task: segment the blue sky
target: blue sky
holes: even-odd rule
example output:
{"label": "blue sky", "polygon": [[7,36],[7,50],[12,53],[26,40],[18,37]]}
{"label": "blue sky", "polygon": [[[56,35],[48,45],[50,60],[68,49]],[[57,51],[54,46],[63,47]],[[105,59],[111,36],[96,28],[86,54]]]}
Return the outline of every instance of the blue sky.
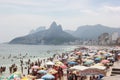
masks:
{"label": "blue sky", "polygon": [[120,18],[120,0],[0,0],[0,33],[1,31],[0,35],[1,37],[0,42],[7,42],[14,38],[15,37],[22,36],[28,34],[30,30],[35,29],[40,26],[45,26],[49,29],[49,25],[54,21],[56,21],[59,25],[60,23],[65,31],[67,29],[76,30],[78,26],[84,25],[88,24],[87,25],[101,24],[112,27],[120,27],[120,22],[119,24]]}

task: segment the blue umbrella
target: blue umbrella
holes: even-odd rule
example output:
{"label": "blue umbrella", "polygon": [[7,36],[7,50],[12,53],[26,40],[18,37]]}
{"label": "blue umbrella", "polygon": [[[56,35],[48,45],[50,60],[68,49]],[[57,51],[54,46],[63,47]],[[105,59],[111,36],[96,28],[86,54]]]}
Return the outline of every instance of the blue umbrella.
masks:
{"label": "blue umbrella", "polygon": [[94,61],[100,61],[102,59],[98,57],[94,59],[96,60]]}
{"label": "blue umbrella", "polygon": [[1,75],[0,80],[5,80],[5,78],[6,77],[2,76]]}
{"label": "blue umbrella", "polygon": [[69,62],[68,63],[68,64],[72,65],[79,64],[77,62],[71,61]]}
{"label": "blue umbrella", "polygon": [[48,72],[44,70],[40,70],[36,73],[45,74]]}
{"label": "blue umbrella", "polygon": [[12,74],[8,77],[8,80],[9,80],[19,77],[18,75]]}
{"label": "blue umbrella", "polygon": [[88,65],[93,64],[93,61],[87,61],[83,64]]}
{"label": "blue umbrella", "polygon": [[54,76],[50,74],[47,74],[41,77],[41,78],[46,80],[50,80],[56,78]]}

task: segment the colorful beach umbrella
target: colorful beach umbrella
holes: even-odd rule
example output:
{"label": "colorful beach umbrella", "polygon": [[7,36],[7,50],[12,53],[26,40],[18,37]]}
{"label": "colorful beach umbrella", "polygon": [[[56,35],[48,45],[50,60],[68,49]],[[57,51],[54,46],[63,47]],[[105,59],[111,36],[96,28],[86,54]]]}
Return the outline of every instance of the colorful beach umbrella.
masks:
{"label": "colorful beach umbrella", "polygon": [[47,74],[43,76],[40,78],[47,80],[45,79],[51,80],[49,79],[54,79],[55,77],[51,74]]}
{"label": "colorful beach umbrella", "polygon": [[0,80],[6,80],[5,76],[0,76]]}
{"label": "colorful beach umbrella", "polygon": [[55,65],[54,62],[49,61],[49,62],[46,63],[46,65]]}
{"label": "colorful beach umbrella", "polygon": [[75,65],[77,66],[74,66],[68,69],[74,69],[72,70],[76,69],[74,70],[80,70],[81,71],[87,69],[88,69],[88,67],[79,65]]}
{"label": "colorful beach umbrella", "polygon": [[102,59],[98,57],[94,59],[96,60],[94,61],[100,61]]}
{"label": "colorful beach umbrella", "polygon": [[101,63],[105,64],[111,62],[108,60],[102,60]]}
{"label": "colorful beach umbrella", "polygon": [[11,74],[8,78],[8,80],[11,80],[15,78],[19,78],[19,76],[15,74]]}
{"label": "colorful beach umbrella", "polygon": [[21,80],[29,80],[27,77],[23,77]]}
{"label": "colorful beach umbrella", "polygon": [[41,67],[37,66],[32,66],[32,69],[39,69]]}
{"label": "colorful beach umbrella", "polygon": [[43,66],[39,66],[41,67],[38,69],[42,70],[46,70],[47,69]]}
{"label": "colorful beach umbrella", "polygon": [[62,65],[60,66],[62,69],[66,69],[68,67],[66,65]]}
{"label": "colorful beach umbrella", "polygon": [[53,74],[55,74],[59,71],[54,70],[56,69],[51,68],[49,70],[48,68],[48,73]]}
{"label": "colorful beach umbrella", "polygon": [[45,70],[40,70],[36,73],[45,74],[48,72]]}
{"label": "colorful beach umbrella", "polygon": [[69,61],[68,64],[73,65],[79,64],[78,63],[73,61]]}

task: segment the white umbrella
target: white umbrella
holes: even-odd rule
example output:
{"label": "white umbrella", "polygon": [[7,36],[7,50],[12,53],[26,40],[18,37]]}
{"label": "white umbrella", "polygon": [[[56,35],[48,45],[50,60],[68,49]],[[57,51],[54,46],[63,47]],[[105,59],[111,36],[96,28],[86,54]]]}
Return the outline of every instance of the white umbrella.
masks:
{"label": "white umbrella", "polygon": [[88,67],[84,66],[77,65],[72,67],[69,69],[74,69],[82,71],[83,70],[88,69]]}
{"label": "white umbrella", "polygon": [[45,64],[47,65],[54,65],[54,63],[50,61]]}

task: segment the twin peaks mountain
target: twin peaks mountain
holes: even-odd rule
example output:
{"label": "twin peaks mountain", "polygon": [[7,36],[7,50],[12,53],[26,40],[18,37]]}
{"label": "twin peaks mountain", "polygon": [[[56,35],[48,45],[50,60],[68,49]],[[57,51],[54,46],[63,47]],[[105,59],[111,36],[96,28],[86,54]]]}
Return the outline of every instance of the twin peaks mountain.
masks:
{"label": "twin peaks mountain", "polygon": [[74,41],[78,38],[73,37],[71,34],[70,34],[66,32],[64,32],[61,25],[57,25],[56,22],[53,22],[50,26],[50,28],[46,30],[45,28],[45,30],[41,30],[39,31],[33,32],[25,36],[16,38],[9,42],[11,44],[55,44],[55,45],[59,44],[63,44],[67,42]]}
{"label": "twin peaks mountain", "polygon": [[111,28],[106,26],[100,25],[102,24],[92,25],[86,25],[78,27],[79,28],[75,31],[69,31],[71,30],[63,31],[63,30],[61,25],[57,25],[56,22],[53,22],[50,26],[50,28],[49,29],[45,29],[45,27],[38,28],[37,30],[33,30],[29,33],[31,34],[25,35],[27,36],[19,37],[14,39],[9,42],[11,44],[47,44],[47,45],[51,44],[55,44],[55,45],[67,43],[72,41],[73,43],[76,40],[96,40],[99,38],[97,37],[104,33],[108,33],[110,34],[114,32],[118,32],[120,35],[120,28]]}

